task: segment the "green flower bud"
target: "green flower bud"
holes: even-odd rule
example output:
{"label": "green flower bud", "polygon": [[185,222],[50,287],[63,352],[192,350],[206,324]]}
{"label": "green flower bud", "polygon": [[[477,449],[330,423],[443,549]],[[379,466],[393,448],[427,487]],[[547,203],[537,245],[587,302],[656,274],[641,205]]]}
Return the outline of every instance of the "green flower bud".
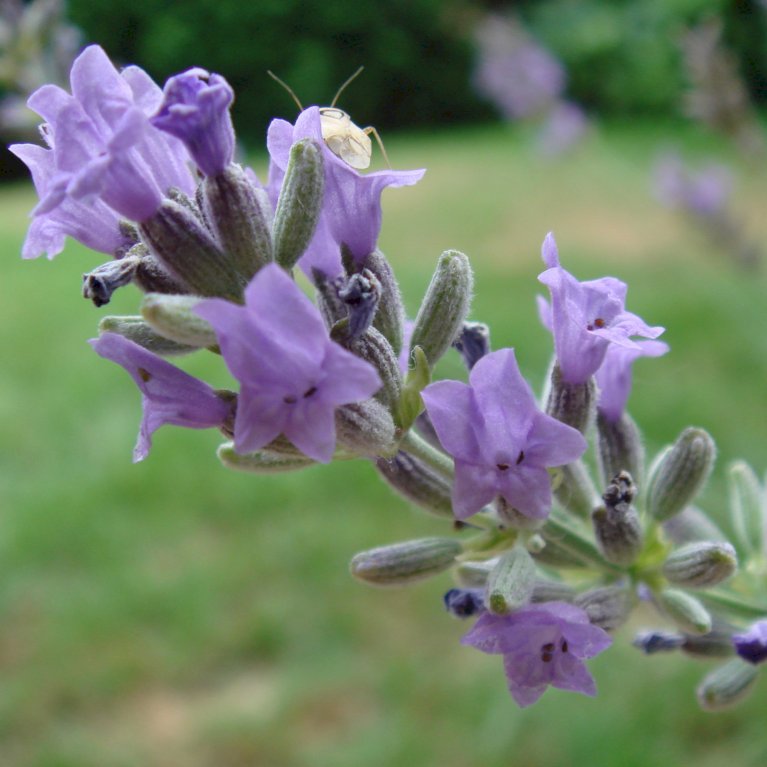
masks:
{"label": "green flower bud", "polygon": [[370,458],[392,456],[397,452],[396,428],[390,412],[376,398],[342,406],[336,409],[335,420],[338,444],[358,455]]}
{"label": "green flower bud", "polygon": [[592,519],[596,540],[600,550],[607,561],[618,565],[627,566],[633,563],[643,546],[643,534],[641,525],[636,511],[633,507],[621,505],[617,508],[598,507],[592,514]]}
{"label": "green flower bud", "polygon": [[106,316],[99,322],[99,333],[116,333],[139,345],[153,353],[162,356],[176,356],[191,353],[198,349],[194,346],[181,344],[158,333],[140,316]]}
{"label": "green flower bud", "polygon": [[698,542],[688,544],[672,552],[663,564],[662,571],[664,575],[671,583],[688,588],[706,588],[717,585],[734,574],[737,568],[737,557],[734,548],[728,543],[716,543]]}
{"label": "green flower bud", "polygon": [[659,521],[666,521],[681,511],[693,501],[704,485],[713,466],[716,452],[715,445],[708,433],[701,429],[690,427],[682,432],[675,444],[660,455],[651,469],[648,482],[647,503],[647,511]]}
{"label": "green flower bud", "polygon": [[597,419],[598,450],[597,452],[602,479],[606,483],[613,477],[622,471],[628,472],[636,481],[641,482],[644,469],[644,449],[638,428],[632,418],[625,411],[617,422],[610,421],[598,412]]}
{"label": "green flower bud", "polygon": [[607,631],[614,631],[626,622],[634,605],[634,599],[630,590],[623,586],[607,586],[589,590],[575,597],[574,604],[584,610],[587,614],[591,623]]}
{"label": "green flower bud", "polygon": [[442,254],[416,318],[411,341],[411,349],[420,345],[432,367],[444,355],[460,332],[469,309],[473,286],[473,274],[467,257],[458,251],[450,250]]}
{"label": "green flower bud", "polygon": [[242,292],[247,281],[240,274],[229,257],[222,252],[210,233],[191,207],[194,203],[182,204],[166,198],[156,212],[139,226],[142,238],[168,271],[184,285],[200,296],[219,297],[238,302],[242,300]]}
{"label": "green flower bud", "polygon": [[663,524],[663,529],[671,540],[678,545],[699,541],[715,541],[720,542],[726,540],[724,535],[705,513],[695,506],[689,506]]}
{"label": "green flower bud", "polygon": [[552,601],[572,602],[575,597],[575,591],[572,587],[565,583],[548,579],[537,578],[535,581],[530,601],[534,603],[540,603]]}
{"label": "green flower bud", "polygon": [[524,546],[517,545],[509,551],[501,556],[488,577],[486,603],[489,610],[493,613],[501,615],[507,614],[523,606],[529,602],[532,596],[536,578],[536,566],[530,554]]}
{"label": "green flower bud", "polygon": [[291,148],[288,164],[274,217],[273,234],[274,260],[287,270],[292,269],[307,248],[314,234],[322,207],[324,183],[322,149],[311,139],[304,139],[295,143]]}
{"label": "green flower bud", "polygon": [[767,511],[767,499],[754,472],[745,462],[738,461],[731,464],[728,470],[729,492],[729,509],[736,542],[743,553],[760,553],[764,546]]}
{"label": "green flower bud", "polygon": [[451,492],[451,487],[446,479],[406,452],[400,451],[391,459],[381,458],[377,459],[376,466],[379,472],[398,493],[419,507],[431,513],[444,518],[453,518]]}
{"label": "green flower bud", "polygon": [[145,296],[141,308],[143,318],[160,334],[180,344],[184,344],[194,347],[212,347],[217,345],[217,337],[211,325],[192,310],[200,301],[200,297],[179,295],[168,295],[156,293],[150,293]]}
{"label": "green flower bud", "polygon": [[218,175],[205,177],[200,189],[202,208],[208,221],[224,251],[231,259],[235,267],[247,283],[263,265],[271,261],[273,256],[270,224],[259,200],[259,191],[240,166],[236,164],[230,164]]}
{"label": "green flower bud", "polygon": [[456,558],[462,551],[462,544],[455,539],[434,537],[403,542],[373,549],[359,553],[353,557],[350,566],[351,574],[356,578],[369,584],[383,586],[408,584],[440,573],[452,566]]}
{"label": "green flower bud", "polygon": [[596,389],[593,377],[584,383],[578,384],[570,384],[562,378],[558,362],[552,369],[546,405],[546,413],[560,421],[580,431],[585,433],[593,421],[596,403]]}
{"label": "green flower bud", "polygon": [[488,560],[482,561],[468,561],[458,563],[454,571],[454,575],[456,582],[460,587],[467,588],[481,588],[485,586],[490,573],[497,563],[498,558]]}
{"label": "green flower bud", "polygon": [[734,658],[715,669],[703,678],[696,692],[699,704],[705,711],[717,711],[735,704],[744,698],[749,694],[758,674],[758,669],[753,665],[745,662],[739,658]]}
{"label": "green flower bud", "polygon": [[395,355],[399,355],[402,349],[404,333],[405,310],[399,286],[389,262],[381,251],[377,250],[367,256],[360,269],[368,269],[379,282],[381,292],[378,306],[372,325],[385,336],[391,345]]}
{"label": "green flower bud", "polygon": [[659,601],[660,606],[668,616],[682,631],[692,634],[708,634],[712,628],[712,618],[708,611],[699,600],[684,591],[677,589],[666,589],[660,594]]}
{"label": "green flower bud", "polygon": [[218,448],[217,453],[219,459],[223,465],[230,469],[257,474],[269,474],[286,472],[305,468],[314,464],[314,460],[302,455],[289,455],[272,452],[266,449],[247,454],[240,454],[235,451],[232,443],[225,443]]}
{"label": "green flower bud", "polygon": [[388,340],[377,330],[373,327],[369,327],[363,335],[344,344],[352,353],[373,365],[378,371],[383,385],[375,395],[375,398],[391,411],[395,412],[399,401],[402,389],[402,376],[398,361]]}

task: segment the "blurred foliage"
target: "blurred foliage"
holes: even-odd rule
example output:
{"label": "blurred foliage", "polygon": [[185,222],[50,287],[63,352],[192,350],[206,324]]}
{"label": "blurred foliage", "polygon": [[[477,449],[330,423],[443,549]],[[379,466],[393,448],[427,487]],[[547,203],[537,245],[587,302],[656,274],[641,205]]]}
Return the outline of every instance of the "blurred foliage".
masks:
{"label": "blurred foliage", "polygon": [[261,0],[255,3],[224,0],[212,3],[207,0],[138,0],[120,5],[107,0],[70,0],[70,16],[91,41],[100,42],[115,61],[139,63],[161,82],[169,75],[196,65],[224,74],[236,91],[235,120],[239,135],[248,142],[262,142],[268,121],[277,114],[293,120],[296,108],[289,97],[265,72],[271,69],[292,87],[303,104],[329,104],[338,88],[360,64],[366,72],[343,95],[340,105],[361,124],[380,128],[458,121],[492,113],[470,89],[469,74],[472,64],[472,47],[452,15],[459,7],[457,0],[392,0],[370,4],[333,0],[320,3],[303,0]]}

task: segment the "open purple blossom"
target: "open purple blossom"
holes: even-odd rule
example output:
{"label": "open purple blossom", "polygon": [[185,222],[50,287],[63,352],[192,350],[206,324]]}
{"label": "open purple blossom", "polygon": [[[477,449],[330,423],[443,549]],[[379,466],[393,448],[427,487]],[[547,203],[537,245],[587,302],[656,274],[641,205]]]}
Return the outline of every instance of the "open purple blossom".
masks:
{"label": "open purple blossom", "polygon": [[705,218],[718,215],[725,209],[732,193],[733,179],[731,171],[721,164],[709,164],[697,170],[692,170],[686,166],[678,155],[671,153],[662,156],[655,164],[653,176],[654,192],[659,201],[669,208],[675,208]]}
{"label": "open purple blossom", "polygon": [[612,277],[580,282],[560,266],[557,248],[553,233],[548,233],[542,247],[542,256],[547,268],[539,277],[539,281],[548,286],[551,296],[550,309],[538,302],[544,324],[553,332],[556,355],[563,378],[570,384],[584,383],[599,369],[609,346],[615,344],[630,349],[641,348],[630,337],[635,335],[655,339],[664,332],[664,328],[648,326],[640,317],[625,310],[626,284]]}
{"label": "open purple blossom", "polygon": [[536,702],[549,686],[593,696],[597,693],[595,683],[583,661],[595,656],[610,646],[612,640],[604,630],[591,624],[585,611],[573,605],[562,602],[549,602],[524,608],[508,615],[497,615],[487,612],[482,614],[473,627],[461,640],[463,644],[472,646],[486,653],[503,655],[509,689],[515,701],[523,708]]}
{"label": "open purple blossom", "polygon": [[319,312],[288,275],[276,264],[269,264],[259,271],[245,290],[245,306],[239,306],[221,299],[204,300],[194,310],[214,326],[226,365],[241,384],[234,430],[235,448],[240,454],[258,450],[282,434],[306,455],[320,462],[329,462],[332,458],[336,439],[334,413],[338,406],[367,399],[381,387],[381,380],[373,367],[330,340]]}
{"label": "open purple blossom", "polygon": [[120,365],[132,376],[142,393],[143,415],[133,457],[134,463],[143,460],[149,452],[153,433],[164,424],[172,424],[192,428],[211,428],[223,426],[231,419],[234,401],[218,395],[209,385],[179,369],[133,342],[115,333],[104,333],[97,339],[92,339],[90,343],[99,355]]}
{"label": "open purple blossom", "polygon": [[442,446],[455,459],[455,477],[452,493],[454,515],[460,520],[469,517],[500,495],[523,515],[537,519],[547,517],[551,504],[551,488],[547,468],[563,465],[575,460],[585,451],[587,444],[580,432],[539,411],[531,388],[521,375],[512,349],[502,349],[482,357],[472,368],[468,385],[457,381],[439,381],[424,388],[422,395],[427,411]]}
{"label": "open purple blossom", "polygon": [[324,198],[322,210],[314,236],[299,264],[310,279],[313,269],[318,269],[331,279],[342,273],[341,246],[345,245],[355,260],[360,263],[375,249],[382,222],[381,195],[385,188],[413,185],[421,179],[426,170],[402,171],[383,171],[361,174],[331,151],[323,139],[319,107],[310,107],[301,112],[294,126],[282,119],[273,120],[269,127],[267,144],[271,159],[268,185],[273,206],[275,206],[286,170],[291,146],[299,140],[310,138],[322,147],[325,172]]}
{"label": "open purple blossom", "polygon": [[233,89],[222,76],[199,68],[193,68],[169,79],[164,86],[164,98],[159,111],[151,121],[154,126],[182,140],[200,170],[207,176],[215,176],[231,163],[234,155],[235,137],[229,109],[234,97]]}
{"label": "open purple blossom", "polygon": [[[143,221],[153,214],[171,187],[193,194],[195,184],[188,166],[188,154],[178,140],[154,128],[149,121],[149,110],[156,107],[159,89],[143,71],[133,66],[119,73],[100,47],[93,45],[85,49],[74,62],[71,72],[71,94],[55,85],[45,85],[33,93],[28,102],[29,107],[45,119],[42,132],[53,158],[45,161],[54,171],[49,173],[44,193],[32,215],[51,217],[67,199],[93,206],[100,200],[121,216],[134,221]],[[66,209],[56,214],[59,219],[67,217]]]}
{"label": "open purple blossom", "polygon": [[737,634],[732,637],[736,652],[740,657],[752,664],[759,664],[767,660],[767,618],[756,622],[744,634]]}

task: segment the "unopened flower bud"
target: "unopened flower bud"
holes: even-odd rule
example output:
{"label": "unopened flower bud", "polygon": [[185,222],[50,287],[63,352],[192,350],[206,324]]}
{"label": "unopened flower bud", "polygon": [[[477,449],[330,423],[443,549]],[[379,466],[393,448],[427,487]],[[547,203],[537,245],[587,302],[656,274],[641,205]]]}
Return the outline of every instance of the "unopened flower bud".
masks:
{"label": "unopened flower bud", "polygon": [[634,601],[630,590],[624,586],[607,586],[589,590],[575,597],[574,604],[584,610],[587,614],[591,623],[607,631],[612,631],[622,626],[629,617]]}
{"label": "unopened flower bud", "polygon": [[136,256],[125,256],[124,258],[110,261],[83,275],[83,283],[82,290],[84,298],[91,300],[97,308],[109,303],[115,290],[132,282],[141,259]]}
{"label": "unopened flower bud", "polygon": [[400,289],[391,266],[381,251],[376,250],[367,256],[361,266],[364,270],[368,270],[373,274],[380,284],[380,298],[373,322],[373,326],[385,336],[391,345],[395,355],[399,355],[402,349],[404,333],[405,311]]}
{"label": "unopened flower bud", "polygon": [[692,634],[705,634],[710,632],[712,628],[712,618],[709,612],[698,599],[682,590],[669,588],[661,592],[659,599],[660,606],[668,616],[682,631]]}
{"label": "unopened flower bud", "polygon": [[399,451],[392,459],[380,458],[375,462],[379,472],[395,490],[408,500],[425,510],[440,517],[453,518],[451,491],[451,486],[441,475],[431,469],[423,463],[407,453]]}
{"label": "unopened flower bud", "polygon": [[458,251],[450,250],[442,254],[416,318],[411,339],[411,347],[420,346],[426,355],[430,366],[434,365],[444,354],[458,335],[468,312],[472,296],[473,282],[472,270],[467,257]]}
{"label": "unopened flower bud", "polygon": [[217,453],[219,459],[223,465],[230,469],[257,474],[271,474],[298,470],[314,464],[314,460],[302,455],[289,455],[263,450],[246,454],[240,454],[236,452],[232,443],[225,443],[218,448]]}
{"label": "unopened flower bud", "polygon": [[474,616],[484,610],[483,593],[481,589],[468,589],[454,588],[446,592],[443,598],[447,611],[456,617],[463,619]]}
{"label": "unopened flower bud", "polygon": [[154,215],[140,224],[141,236],[171,274],[198,295],[223,298],[241,302],[243,289],[246,281],[238,272],[230,258],[222,252],[212,236],[192,210],[186,206],[166,198]]}
{"label": "unopened flower bud", "polygon": [[150,293],[145,296],[141,308],[143,318],[160,334],[179,343],[199,348],[216,346],[217,338],[211,325],[192,310],[200,301],[200,297],[180,295],[169,295]]}
{"label": "unopened flower bud", "polygon": [[756,665],[767,661],[767,619],[755,622],[745,633],[732,635],[732,641],[735,649],[738,655],[749,663]]}
{"label": "unopened flower bud", "polygon": [[371,326],[377,310],[381,295],[381,286],[374,274],[367,269],[360,273],[352,275],[346,284],[338,292],[338,296],[348,310],[348,334],[351,339],[355,339],[361,336]]}
{"label": "unopened flower bud", "polygon": [[339,292],[346,280],[342,277],[331,279],[321,270],[312,268],[312,281],[316,288],[317,304],[326,326],[329,330],[338,322],[347,317],[348,311],[346,306],[339,297]]}
{"label": "unopened flower bud", "polygon": [[484,588],[490,573],[497,563],[498,557],[482,561],[465,561],[457,564],[454,571],[454,576],[456,581],[460,587],[468,589],[479,588]]}
{"label": "unopened flower bud", "polygon": [[351,574],[358,579],[370,584],[383,586],[408,584],[437,574],[451,567],[457,557],[462,551],[462,544],[456,539],[432,537],[384,546],[359,553],[353,557],[350,566]]}
{"label": "unopened flower bud", "polygon": [[467,368],[471,370],[478,360],[489,353],[491,349],[490,344],[490,329],[486,324],[478,322],[464,322],[462,328],[458,337],[454,340],[453,345],[460,353]]}
{"label": "unopened flower bud", "polygon": [[285,176],[276,208],[273,228],[274,260],[287,270],[291,270],[306,250],[314,234],[322,207],[324,182],[322,149],[311,139],[304,139],[292,145]]}
{"label": "unopened flower bud", "polygon": [[738,461],[731,464],[728,470],[729,492],[729,509],[736,542],[744,553],[760,553],[765,545],[765,526],[767,522],[767,499],[754,472],[745,462]]}
{"label": "unopened flower bud", "polygon": [[632,642],[633,645],[648,655],[654,654],[660,652],[668,652],[678,650],[684,645],[685,639],[685,635],[677,633],[658,631],[647,631],[638,633]]}
{"label": "unopened flower bud", "polygon": [[729,543],[714,543],[699,542],[688,544],[677,549],[671,553],[664,563],[662,569],[664,576],[673,584],[689,588],[706,588],[717,585],[734,574],[737,568],[737,557],[734,549]]}
{"label": "unopened flower bud", "polygon": [[258,198],[256,188],[241,166],[231,163],[220,174],[205,177],[201,185],[201,199],[203,211],[220,244],[246,282],[250,280],[260,268],[273,259],[271,229]]}
{"label": "unopened flower bud", "polygon": [[597,412],[598,455],[602,478],[606,481],[622,471],[626,471],[640,483],[644,468],[644,449],[639,431],[633,420],[625,411],[617,421],[612,421],[604,417],[603,413]]}
{"label": "unopened flower bud", "polygon": [[712,631],[704,635],[684,635],[684,642],[681,650],[686,654],[694,657],[705,658],[719,657],[718,658],[733,656],[734,650],[732,636],[732,627],[725,625],[715,619]]}
{"label": "unopened flower bud", "polygon": [[187,294],[191,291],[188,286],[172,275],[154,255],[150,253],[146,245],[142,242],[132,248],[128,255],[136,254],[141,256],[134,275],[134,282],[140,290],[146,293],[152,292],[177,295]]}
{"label": "unopened flower bud", "polygon": [[634,496],[635,488],[629,474],[625,471],[618,474],[609,485],[603,497],[604,505],[595,509],[592,514],[592,521],[597,543],[604,557],[611,563],[626,566],[633,562],[643,547],[643,533],[637,512],[631,505]]}
{"label": "unopened flower bud", "polygon": [[674,544],[680,545],[697,541],[725,541],[725,536],[703,511],[693,506],[689,506],[663,524],[663,529]]}
{"label": "unopened flower bud", "polygon": [[338,443],[353,452],[366,457],[390,456],[396,453],[396,428],[390,412],[376,398],[342,406],[336,409],[335,420]]}
{"label": "unopened flower bud", "polygon": [[739,658],[734,658],[711,672],[704,678],[698,687],[696,693],[699,704],[705,711],[717,711],[733,705],[741,700],[749,694],[758,674],[756,667],[745,662]]}
{"label": "unopened flower bud", "polygon": [[554,601],[561,602],[573,602],[575,595],[575,589],[564,582],[547,579],[536,578],[530,601],[534,603],[541,603]]}
{"label": "unopened flower bud", "polygon": [[106,316],[99,322],[99,333],[116,333],[160,356],[176,356],[195,352],[197,347],[181,344],[158,333],[140,316]]}
{"label": "unopened flower bud", "polygon": [[583,383],[571,384],[565,380],[557,362],[552,369],[545,413],[585,434],[594,417],[596,394],[593,376]]}
{"label": "unopened flower bud", "polygon": [[658,520],[665,521],[682,511],[696,496],[705,484],[714,462],[716,450],[713,440],[704,430],[691,427],[683,431],[673,446],[662,453],[655,463],[650,472],[647,495],[647,511]]}
{"label": "unopened flower bud", "polygon": [[507,614],[525,605],[530,601],[534,588],[536,576],[536,566],[527,549],[523,546],[517,545],[509,551],[501,556],[489,575],[486,588],[486,600],[488,608],[492,613],[502,615]]}

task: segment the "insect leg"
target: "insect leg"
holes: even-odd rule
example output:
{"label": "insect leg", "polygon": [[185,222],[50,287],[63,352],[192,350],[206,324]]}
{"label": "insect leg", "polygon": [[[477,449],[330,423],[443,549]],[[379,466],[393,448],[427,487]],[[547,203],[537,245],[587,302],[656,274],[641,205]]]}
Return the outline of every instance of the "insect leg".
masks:
{"label": "insect leg", "polygon": [[381,138],[377,130],[374,127],[370,126],[361,130],[367,135],[372,135],[375,139],[381,151],[388,168],[389,168],[391,171],[392,167],[389,161],[388,156],[385,149]]}

